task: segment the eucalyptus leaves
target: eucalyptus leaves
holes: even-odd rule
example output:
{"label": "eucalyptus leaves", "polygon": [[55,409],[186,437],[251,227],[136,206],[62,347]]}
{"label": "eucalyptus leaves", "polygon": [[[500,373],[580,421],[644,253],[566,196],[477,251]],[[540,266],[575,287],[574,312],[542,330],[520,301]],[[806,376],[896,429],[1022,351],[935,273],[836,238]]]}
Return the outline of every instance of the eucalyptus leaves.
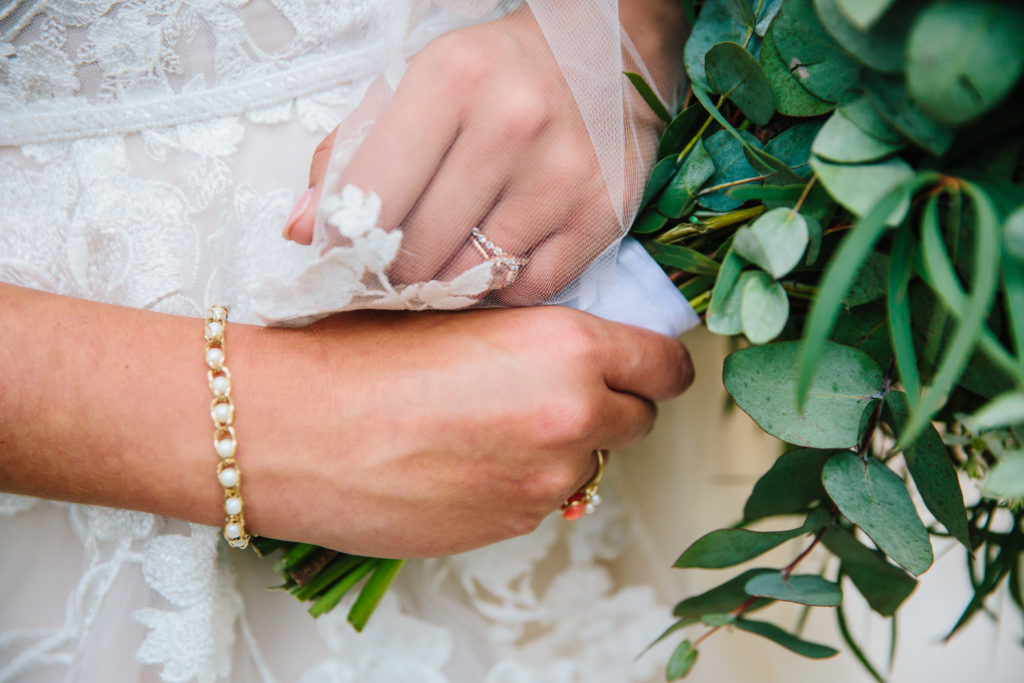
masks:
{"label": "eucalyptus leaves", "polygon": [[[796,544],[795,560],[784,568],[752,568],[676,606],[677,623],[664,635],[703,625],[703,633],[678,645],[667,670],[670,681],[688,674],[703,640],[727,624],[771,640],[806,657],[828,657],[837,651],[749,615],[779,600],[834,610],[846,643],[875,679],[883,680],[846,628],[842,590],[856,589],[881,616],[893,616],[933,561],[932,536],[970,549],[966,568],[975,593],[950,635],[985,607],[985,599],[1005,583],[1014,602],[1024,610],[1020,575],[1024,535],[1024,139],[1021,129],[1024,8],[1016,2],[915,0],[710,0],[682,3],[694,23],[683,61],[692,85],[684,107],[673,115],[635,75],[632,81],[667,124],[634,229],[717,334],[744,335],[751,345],[726,359],[723,376],[729,394],[762,428],[792,446],[754,486],[739,526],[712,532],[694,542],[678,559],[677,568],[725,569],[748,561],[783,543]],[[811,549],[824,547],[834,557],[823,575],[797,573]],[[804,521],[777,532],[744,528],[766,518],[796,515]],[[966,508],[961,487],[962,474],[982,493],[978,502]],[[910,480],[924,508],[917,509],[908,490]]]}

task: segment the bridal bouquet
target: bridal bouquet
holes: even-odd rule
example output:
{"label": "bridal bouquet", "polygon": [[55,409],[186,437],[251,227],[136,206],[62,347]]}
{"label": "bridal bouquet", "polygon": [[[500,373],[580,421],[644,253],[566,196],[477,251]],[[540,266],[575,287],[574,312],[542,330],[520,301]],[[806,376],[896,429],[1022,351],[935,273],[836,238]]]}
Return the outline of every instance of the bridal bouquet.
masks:
{"label": "bridal bouquet", "polygon": [[[837,650],[750,615],[779,601],[832,610],[847,646],[876,681],[884,676],[854,639],[844,616],[844,591],[857,590],[876,613],[892,619],[933,561],[932,539],[965,546],[972,596],[948,636],[986,610],[986,599],[1006,583],[1012,602],[1024,610],[1021,575],[1024,531],[1024,137],[1021,127],[1024,9],[1019,3],[865,0],[709,0],[684,3],[694,27],[684,54],[692,91],[681,111],[670,113],[635,76],[638,87],[668,124],[632,233],[639,234],[716,334],[743,336],[748,344],[725,360],[722,378],[732,399],[766,431],[786,443],[786,450],[754,486],[737,525],[699,537],[677,560],[675,567],[713,569],[739,566],[784,543],[798,544],[788,565],[750,567],[708,592],[680,601],[670,633],[690,627],[703,631],[678,645],[668,665],[669,681],[687,675],[705,638],[726,626],[756,634],[808,658],[830,657]],[[828,551],[825,565],[805,573],[804,560],[818,546]],[[796,526],[767,525],[747,526],[777,516],[798,518]]]}
{"label": "bridal bouquet", "polygon": [[[973,596],[949,635],[986,610],[985,600],[1005,584],[1013,601],[1024,610],[1021,575],[1024,534],[1024,138],[1021,125],[1024,7],[1014,2],[853,0],[683,0],[692,28],[683,59],[691,86],[680,110],[671,113],[637,74],[626,74],[666,126],[633,230],[716,334],[744,337],[746,345],[726,359],[722,377],[730,395],[763,429],[786,443],[786,450],[754,486],[738,524],[698,538],[678,559],[676,567],[714,569],[739,566],[784,543],[802,544],[789,565],[748,568],[705,593],[680,601],[666,638],[687,627],[704,631],[679,643],[668,665],[669,681],[687,675],[705,638],[725,627],[754,633],[808,658],[830,657],[838,650],[751,615],[780,601],[833,610],[845,643],[876,681],[884,678],[853,638],[843,612],[843,590],[858,590],[876,613],[892,619],[933,561],[932,538],[965,546]],[[258,539],[258,551],[283,551],[275,567],[285,578],[284,587],[320,615],[363,582],[348,619],[361,629],[402,562],[356,557],[307,545]],[[820,572],[801,573],[805,558],[818,547],[831,558]],[[751,530],[748,525],[779,516],[799,519],[781,530]]]}

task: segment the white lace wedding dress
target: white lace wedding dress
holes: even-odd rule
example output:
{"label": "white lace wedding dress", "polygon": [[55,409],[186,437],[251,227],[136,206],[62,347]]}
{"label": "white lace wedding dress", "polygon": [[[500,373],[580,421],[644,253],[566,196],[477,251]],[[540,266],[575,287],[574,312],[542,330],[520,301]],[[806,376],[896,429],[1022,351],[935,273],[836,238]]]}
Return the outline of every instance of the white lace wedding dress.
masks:
{"label": "white lace wedding dress", "polygon": [[[266,285],[267,269],[309,262],[308,250],[279,238],[286,217],[305,181],[310,155],[320,138],[353,109],[376,74],[399,72],[405,56],[444,31],[508,11],[507,3],[477,3],[472,16],[432,2],[273,0],[15,0],[0,4],[0,281],[67,295],[198,318],[212,302],[229,304],[235,322],[258,322],[253,293]],[[133,512],[0,495],[0,681],[314,681],[499,683],[647,681],[661,676],[662,656],[636,657],[671,619],[650,588],[618,586],[608,566],[630,541],[630,521],[612,480],[600,513],[570,525],[554,514],[534,534],[452,558],[410,562],[362,635],[351,631],[340,608],[314,622],[288,594],[265,590],[275,580],[267,561],[225,547],[218,530]]]}

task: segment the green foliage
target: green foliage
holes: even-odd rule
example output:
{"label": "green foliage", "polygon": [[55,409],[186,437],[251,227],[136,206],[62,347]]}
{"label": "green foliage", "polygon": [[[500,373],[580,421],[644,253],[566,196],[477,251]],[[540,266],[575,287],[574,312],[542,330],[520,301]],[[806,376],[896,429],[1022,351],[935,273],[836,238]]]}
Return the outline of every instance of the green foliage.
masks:
{"label": "green foliage", "polygon": [[760,532],[743,529],[723,529],[712,532],[694,542],[676,561],[674,566],[678,568],[720,568],[732,566],[745,562],[770,550],[793,538],[815,531],[824,524],[821,514],[812,513],[801,527],[784,531]]}
{"label": "green foliage", "polygon": [[[692,91],[665,131],[635,230],[717,334],[744,336],[750,344],[726,358],[722,378],[731,396],[764,430],[799,448],[784,453],[752,489],[739,527],[711,532],[691,543],[676,566],[714,568],[749,562],[782,543],[803,547],[789,567],[752,567],[707,592],[679,602],[669,634],[681,629],[710,628],[695,644],[724,625],[756,633],[807,656],[830,656],[833,648],[806,642],[770,623],[749,621],[746,614],[784,600],[835,610],[842,639],[874,679],[882,680],[845,623],[840,585],[855,587],[878,614],[894,618],[937,551],[956,541],[972,550],[967,563],[974,595],[950,634],[987,610],[986,599],[1005,583],[1015,604],[1024,609],[1021,568],[1024,544],[1024,130],[1019,125],[1024,96],[1024,53],[1017,44],[1024,31],[1024,7],[1001,0],[758,0],[706,0],[699,7],[683,60]],[[807,551],[820,544],[840,561],[823,577],[794,573]],[[807,516],[803,526],[782,522],[772,532],[742,528],[751,522],[797,514]],[[676,661],[693,666],[688,644]],[[938,522],[928,529],[921,520],[925,509]],[[967,485],[981,493],[966,504]]]}
{"label": "green foliage", "polygon": [[893,471],[877,460],[870,458],[863,460],[853,453],[844,452],[834,455],[822,469],[822,482],[826,491],[844,517],[857,526],[884,552],[896,562],[913,574],[920,575],[932,565],[933,556],[928,533],[919,517],[903,482]]}
{"label": "green foliage", "polygon": [[783,342],[765,346],[752,347],[735,352],[726,358],[723,373],[724,385],[741,409],[750,415],[765,431],[789,443],[812,448],[850,448],[858,443],[860,432],[860,419],[867,405],[878,396],[883,383],[883,373],[877,363],[866,354],[853,348],[827,342],[822,355],[821,365],[809,389],[807,399],[801,410],[796,401],[797,363],[800,347],[798,342]]}
{"label": "green foliage", "polygon": [[753,577],[745,586],[745,590],[749,595],[808,605],[825,606],[836,606],[842,602],[842,593],[839,585],[816,575],[786,575],[781,572],[770,572]]}

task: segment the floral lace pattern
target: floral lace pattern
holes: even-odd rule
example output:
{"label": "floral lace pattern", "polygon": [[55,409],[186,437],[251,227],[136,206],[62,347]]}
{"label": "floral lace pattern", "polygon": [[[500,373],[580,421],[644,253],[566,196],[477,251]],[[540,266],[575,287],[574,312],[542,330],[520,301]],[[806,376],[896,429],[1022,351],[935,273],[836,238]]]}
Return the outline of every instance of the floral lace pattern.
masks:
{"label": "floral lace pattern", "polygon": [[[455,308],[472,302],[490,282],[490,264],[484,263],[452,281],[394,287],[385,276],[403,235],[378,228],[379,198],[350,187],[323,202],[325,219],[347,242],[310,259],[307,250],[281,242],[279,234],[316,141],[357,105],[372,78],[403,58],[387,41],[395,21],[417,21],[439,11],[431,2],[301,0],[17,0],[0,8],[0,281],[115,304],[198,317],[209,302],[226,303],[238,321],[294,319],[340,309],[343,298],[381,308]],[[617,557],[627,535],[622,509],[609,500],[598,515],[570,528],[554,516],[532,535],[454,558],[417,563],[406,571],[419,587],[454,583],[452,602],[474,614],[471,627],[446,623],[396,595],[387,598],[363,635],[351,632],[340,610],[291,637],[310,652],[302,681],[456,681],[457,651],[465,638],[485,636],[489,650],[479,679],[488,681],[643,681],[657,662],[630,663],[667,620],[649,588],[619,589],[599,561]],[[82,554],[82,567],[72,585],[58,587],[64,610],[46,624],[0,611],[0,682],[59,671],[88,679],[105,629],[138,628],[137,640],[116,641],[119,648],[131,647],[140,678],[175,682],[246,679],[238,660],[249,662],[263,680],[274,680],[275,660],[265,661],[248,625],[265,615],[250,614],[230,556],[219,547],[217,530],[193,525],[170,534],[167,521],[145,514],[0,495],[0,524],[36,519],[48,535],[61,523]],[[470,20],[485,16],[499,2],[437,3],[471,5]],[[556,555],[554,578],[540,588],[535,574]],[[253,157],[253,150],[272,143],[275,156]],[[111,605],[120,600],[129,606],[119,620]],[[294,173],[295,186],[281,185],[285,172]]]}

